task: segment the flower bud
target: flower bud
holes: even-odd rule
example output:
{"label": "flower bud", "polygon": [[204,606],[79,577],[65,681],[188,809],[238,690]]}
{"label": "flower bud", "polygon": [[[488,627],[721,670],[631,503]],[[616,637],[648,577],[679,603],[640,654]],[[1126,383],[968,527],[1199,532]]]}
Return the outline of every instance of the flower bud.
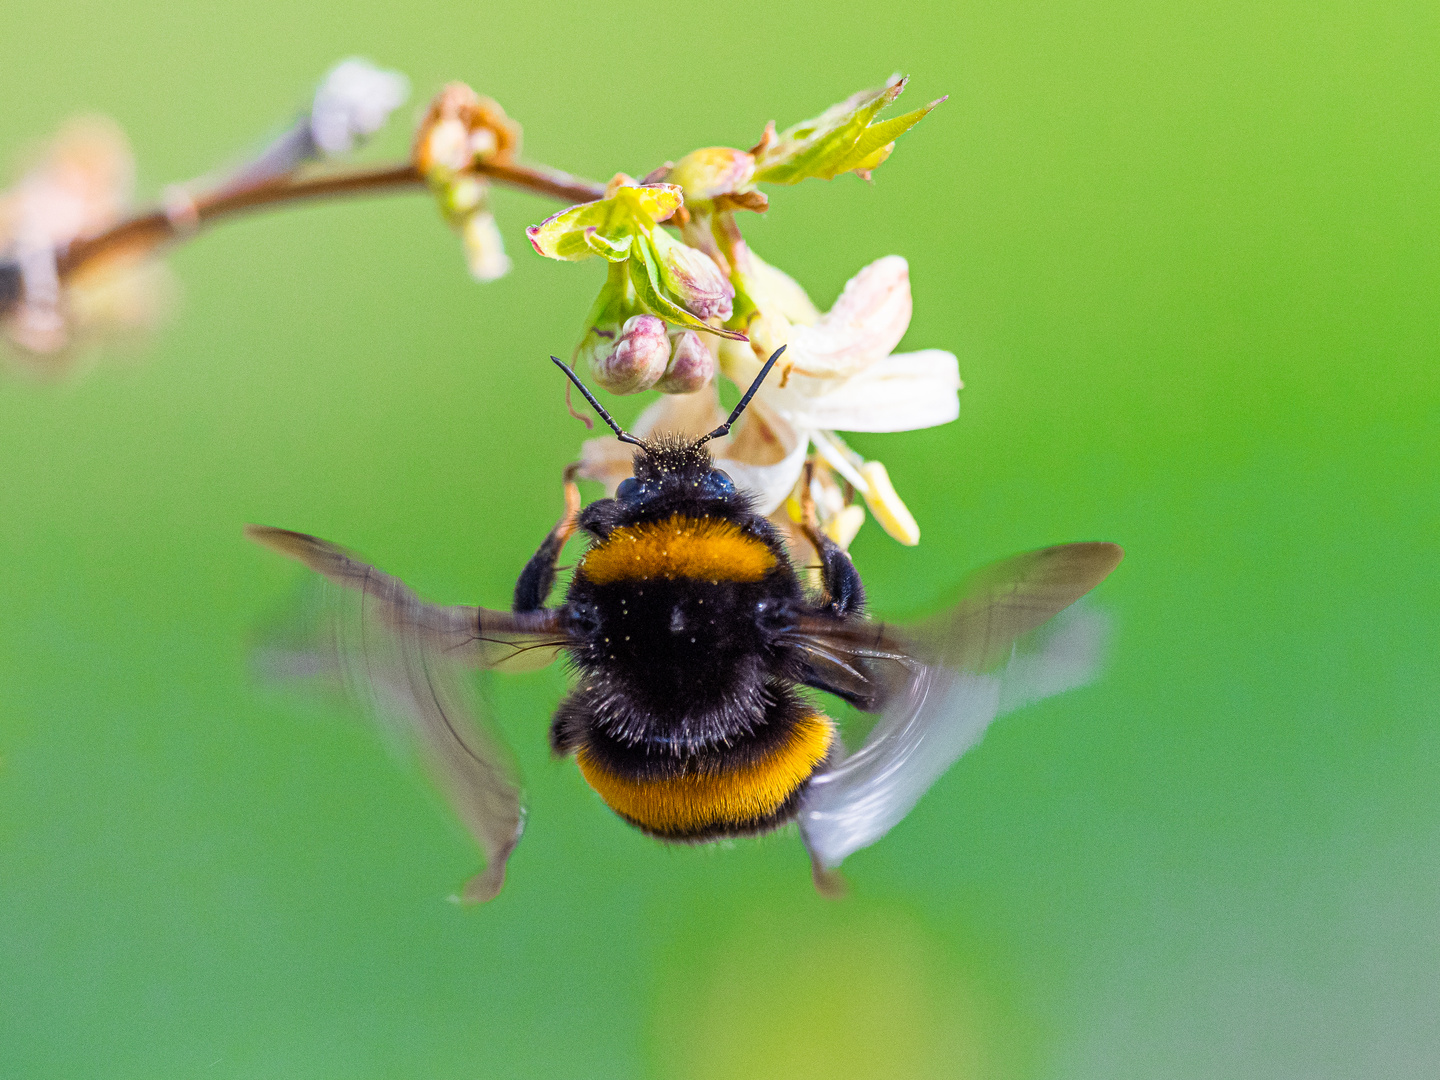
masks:
{"label": "flower bud", "polygon": [[727,147],[710,147],[694,151],[682,158],[669,173],[668,182],[679,185],[684,189],[687,200],[706,200],[741,189],[750,182],[754,172],[755,162],[751,154]]}
{"label": "flower bud", "polygon": [[592,329],[583,348],[589,352],[590,366],[596,381],[611,393],[632,394],[651,388],[665,373],[670,354],[670,344],[664,321],[653,315],[636,315],[625,321],[612,347],[606,348],[607,331],[598,326]]}
{"label": "flower bud", "polygon": [[664,375],[656,385],[656,389],[668,394],[688,394],[702,389],[714,376],[716,369],[716,359],[697,332],[690,330],[684,330],[672,335],[672,349],[670,359]]}
{"label": "flower bud", "polygon": [[656,228],[648,235],[656,254],[661,283],[679,304],[701,320],[717,317],[722,320],[729,319],[733,312],[734,288],[712,259],[699,250],[688,246]]}
{"label": "flower bud", "polygon": [[440,188],[438,193],[442,212],[448,218],[459,220],[485,208],[484,204],[488,201],[488,184],[472,175],[462,175]]}
{"label": "flower bud", "polygon": [[417,156],[423,163],[427,174],[434,173],[437,169],[452,173],[462,171],[470,164],[469,133],[464,123],[456,117],[438,121],[427,131],[423,142],[417,151]]}
{"label": "flower bud", "polygon": [[437,172],[458,172],[467,169],[477,158],[507,160],[519,153],[521,130],[495,101],[479,95],[465,83],[455,82],[445,86],[433,100],[419,126],[412,152],[414,164],[421,173],[433,181]]}

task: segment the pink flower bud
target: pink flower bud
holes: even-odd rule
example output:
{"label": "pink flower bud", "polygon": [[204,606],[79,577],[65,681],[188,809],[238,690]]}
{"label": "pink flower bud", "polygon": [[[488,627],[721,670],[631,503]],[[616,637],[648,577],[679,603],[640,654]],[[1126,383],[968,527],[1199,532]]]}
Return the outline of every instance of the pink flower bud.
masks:
{"label": "pink flower bud", "polygon": [[656,389],[668,394],[685,394],[700,391],[714,376],[717,364],[714,355],[695,331],[685,330],[674,336],[672,354],[664,375],[656,385]]}
{"label": "pink flower bud", "polygon": [[717,317],[723,320],[731,317],[733,310],[734,287],[708,255],[669,236],[657,228],[649,235],[659,258],[659,270],[663,285],[681,305],[701,320]]}
{"label": "pink flower bud", "polygon": [[607,350],[598,344],[591,354],[591,367],[597,382],[606,389],[617,394],[637,393],[652,387],[665,373],[670,354],[670,345],[665,323],[654,315],[636,315],[625,322],[613,347]]}

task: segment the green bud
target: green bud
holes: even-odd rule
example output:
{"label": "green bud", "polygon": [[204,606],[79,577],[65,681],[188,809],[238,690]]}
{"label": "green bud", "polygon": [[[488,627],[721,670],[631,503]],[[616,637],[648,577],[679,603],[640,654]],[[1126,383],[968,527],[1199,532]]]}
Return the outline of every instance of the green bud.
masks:
{"label": "green bud", "polygon": [[[731,316],[734,290],[712,258],[672,237],[658,226],[682,207],[682,188],[669,184],[636,185],[619,176],[608,188],[608,197],[569,208],[526,230],[537,253],[561,261],[578,261],[597,255],[623,270],[637,311],[652,314],[672,324],[729,336],[744,336],[709,326],[708,319],[725,320]],[[614,291],[613,274],[605,289]]]}
{"label": "green bud", "polygon": [[703,321],[714,317],[724,320],[731,316],[734,289],[713,260],[704,253],[677,240],[661,230],[655,230],[647,238],[656,253],[660,287],[683,308]]}
{"label": "green bud", "polygon": [[591,309],[585,335],[577,352],[576,361],[587,365],[596,382],[611,392],[621,394],[635,393],[650,388],[665,372],[670,352],[665,322],[645,311],[635,294],[626,263],[610,263],[607,278]]}
{"label": "green bud", "polygon": [[712,200],[718,196],[746,189],[750,184],[755,171],[755,159],[751,154],[727,147],[710,147],[694,151],[684,157],[671,169],[668,179],[673,183],[682,187],[687,201]]}

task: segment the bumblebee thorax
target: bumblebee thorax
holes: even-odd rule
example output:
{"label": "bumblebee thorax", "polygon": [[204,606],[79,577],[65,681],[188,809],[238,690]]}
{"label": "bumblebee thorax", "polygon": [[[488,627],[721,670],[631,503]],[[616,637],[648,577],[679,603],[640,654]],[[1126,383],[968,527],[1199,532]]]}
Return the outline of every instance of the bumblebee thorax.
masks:
{"label": "bumblebee thorax", "polygon": [[615,526],[593,544],[576,568],[566,605],[577,631],[570,655],[582,669],[603,678],[632,705],[663,718],[695,718],[728,709],[733,703],[754,698],[774,660],[776,623],[800,597],[798,582],[778,543],[769,533],[726,518],[675,513],[657,520],[641,520]]}

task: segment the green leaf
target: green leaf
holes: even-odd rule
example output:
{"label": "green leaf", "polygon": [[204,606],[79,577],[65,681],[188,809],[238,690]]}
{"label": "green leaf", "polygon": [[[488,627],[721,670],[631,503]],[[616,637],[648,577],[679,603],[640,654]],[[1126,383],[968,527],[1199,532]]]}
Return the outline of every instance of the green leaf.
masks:
{"label": "green leaf", "polygon": [[861,92],[829,108],[818,117],[789,128],[756,154],[755,181],[782,184],[794,184],[811,177],[828,179],[859,168],[873,167],[883,161],[885,148],[935,107],[939,101],[898,117],[874,124],[876,115],[894,101],[904,89],[907,79],[893,75],[884,86]]}
{"label": "green leaf", "polygon": [[536,251],[543,256],[564,261],[578,261],[597,254],[611,261],[621,261],[629,256],[634,237],[651,229],[660,221],[668,219],[684,201],[681,189],[673,185],[647,185],[643,186],[621,186],[611,197],[570,207],[527,229],[527,235]]}
{"label": "green leaf", "polygon": [[947,98],[942,97],[916,110],[870,125],[864,132],[844,160],[837,165],[829,178],[859,168],[865,168],[867,161],[884,150],[902,134],[916,124]]}
{"label": "green leaf", "polygon": [[556,213],[538,225],[527,227],[527,235],[538,254],[554,259],[568,261],[578,261],[597,253],[586,235],[592,230],[597,230],[608,222],[609,214],[608,199],[577,205]]}
{"label": "green leaf", "polygon": [[601,234],[598,228],[590,227],[581,232],[581,238],[591,253],[596,254],[612,262],[620,262],[627,259],[634,244],[633,236],[628,235],[614,241]]}

